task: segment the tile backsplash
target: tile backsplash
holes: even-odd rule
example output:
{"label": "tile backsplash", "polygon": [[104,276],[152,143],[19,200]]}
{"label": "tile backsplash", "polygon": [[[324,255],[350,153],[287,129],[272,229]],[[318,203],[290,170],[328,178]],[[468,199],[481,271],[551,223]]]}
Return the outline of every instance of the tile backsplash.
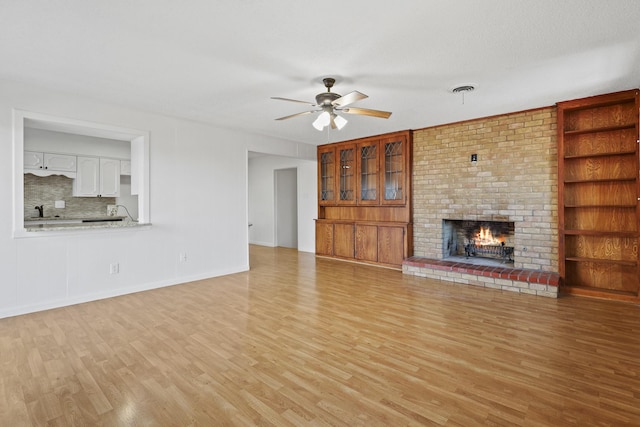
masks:
{"label": "tile backsplash", "polygon": [[[44,177],[39,177],[32,174],[24,174],[24,218],[39,216],[35,206],[44,205],[44,216],[57,216],[69,218],[82,218],[103,217],[107,215],[107,205],[116,205],[116,198],[108,197],[73,197],[73,179],[63,176],[56,175]],[[55,208],[55,201],[65,201],[65,208]]]}

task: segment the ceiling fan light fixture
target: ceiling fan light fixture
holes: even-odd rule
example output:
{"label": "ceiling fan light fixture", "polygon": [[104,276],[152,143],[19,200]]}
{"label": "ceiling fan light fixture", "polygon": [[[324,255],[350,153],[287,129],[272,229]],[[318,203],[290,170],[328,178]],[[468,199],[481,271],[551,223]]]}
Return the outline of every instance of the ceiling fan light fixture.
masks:
{"label": "ceiling fan light fixture", "polygon": [[333,118],[335,124],[338,129],[339,130],[340,130],[349,122],[344,118],[336,114],[335,113]]}
{"label": "ceiling fan light fixture", "polygon": [[336,112],[368,116],[387,119],[391,114],[391,112],[361,108],[347,107],[355,102],[369,97],[359,91],[353,91],[343,96],[334,92],[330,92],[336,80],[328,77],[322,79],[327,91],[316,95],[316,104],[288,98],[278,97],[272,97],[272,99],[280,100],[298,103],[308,104],[319,109],[311,111],[306,111],[278,118],[275,120],[285,120],[304,115],[320,113],[313,123],[313,127],[319,131],[321,131],[328,126],[332,129],[336,129],[341,130],[348,122],[345,118],[336,114]]}
{"label": "ceiling fan light fixture", "polygon": [[327,111],[323,111],[313,123],[314,128],[318,130],[319,131],[323,131],[324,127],[330,124],[330,115]]}

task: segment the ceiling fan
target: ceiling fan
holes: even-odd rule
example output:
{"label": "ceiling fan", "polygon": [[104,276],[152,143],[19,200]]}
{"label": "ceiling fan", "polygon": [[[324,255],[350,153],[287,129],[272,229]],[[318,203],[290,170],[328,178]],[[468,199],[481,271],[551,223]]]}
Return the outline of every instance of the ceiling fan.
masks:
{"label": "ceiling fan", "polygon": [[331,92],[331,89],[335,83],[335,79],[328,77],[322,79],[327,91],[316,95],[316,104],[287,98],[277,97],[272,97],[271,99],[281,100],[305,104],[315,107],[319,107],[319,109],[297,113],[275,119],[276,120],[285,120],[300,116],[316,113],[320,113],[317,119],[313,122],[313,126],[318,130],[322,131],[324,127],[329,126],[333,129],[342,129],[347,122],[347,120],[337,114],[337,112],[369,116],[388,119],[392,113],[384,111],[361,108],[347,107],[357,101],[367,98],[369,96],[357,91],[353,91],[343,96],[339,94]]}

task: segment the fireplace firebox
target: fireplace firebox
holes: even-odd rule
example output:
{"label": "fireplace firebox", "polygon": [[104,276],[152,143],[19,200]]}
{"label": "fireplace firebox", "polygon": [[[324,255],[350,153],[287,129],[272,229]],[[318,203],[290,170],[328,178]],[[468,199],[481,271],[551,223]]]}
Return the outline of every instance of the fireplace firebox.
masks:
{"label": "fireplace firebox", "polygon": [[474,258],[492,260],[498,260],[503,263],[514,263],[514,223],[505,221],[489,221],[455,220],[445,219],[443,223],[443,258],[460,257],[467,259]]}

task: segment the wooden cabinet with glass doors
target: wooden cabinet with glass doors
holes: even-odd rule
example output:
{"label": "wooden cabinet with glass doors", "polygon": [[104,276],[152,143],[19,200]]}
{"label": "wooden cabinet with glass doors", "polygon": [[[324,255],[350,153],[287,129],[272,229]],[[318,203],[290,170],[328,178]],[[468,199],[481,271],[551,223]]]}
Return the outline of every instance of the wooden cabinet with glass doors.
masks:
{"label": "wooden cabinet with glass doors", "polygon": [[639,300],[640,268],[638,264],[639,212],[638,203],[640,197],[638,155],[639,127],[639,111],[638,90],[617,93],[558,103],[559,213],[559,269],[563,282],[562,289],[566,293],[635,301]]}
{"label": "wooden cabinet with glass doors", "polygon": [[319,191],[318,195],[319,205],[328,205],[335,204],[336,200],[335,194],[336,176],[336,152],[335,147],[318,147],[318,183]]}
{"label": "wooden cabinet with glass doors", "polygon": [[400,268],[403,260],[412,254],[412,240],[411,231],[412,213],[410,196],[411,186],[411,131],[399,132],[326,145],[318,146],[318,212],[316,244],[316,254]]}

